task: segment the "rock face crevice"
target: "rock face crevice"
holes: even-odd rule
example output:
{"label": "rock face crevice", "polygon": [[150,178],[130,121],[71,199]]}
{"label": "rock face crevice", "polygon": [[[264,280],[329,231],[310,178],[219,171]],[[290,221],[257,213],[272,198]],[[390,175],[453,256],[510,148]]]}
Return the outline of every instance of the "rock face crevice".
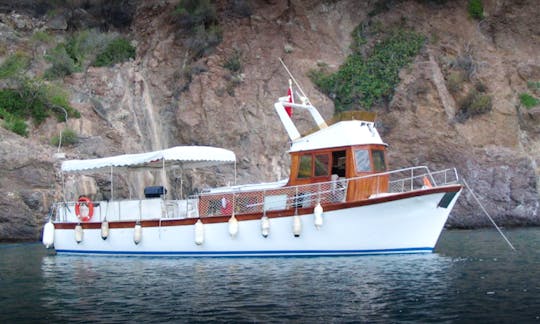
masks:
{"label": "rock face crevice", "polygon": [[[248,2],[250,15],[233,15],[230,1],[215,1],[222,42],[202,57],[192,58],[184,40],[188,35],[175,25],[171,16],[177,1],[127,1],[126,24],[116,27],[105,17],[94,19],[107,2],[91,1],[79,20],[82,26],[105,26],[130,38],[137,47],[136,59],[108,68],[91,68],[64,78],[63,85],[71,94],[71,104],[81,112],[82,118],[59,123],[51,119],[33,130],[30,138],[22,138],[0,127],[0,240],[36,240],[49,209],[62,185],[62,178],[56,171],[59,162],[52,157],[58,148],[48,145],[49,139],[67,126],[79,134],[79,144],[61,148],[68,158],[90,158],[160,149],[177,145],[214,145],[234,150],[238,157],[238,183],[279,180],[288,177],[288,138],[273,109],[275,98],[286,95],[289,77],[277,59],[281,57],[325,119],[330,119],[334,111],[331,100],[316,90],[306,74],[323,62],[331,70],[337,69],[347,57],[353,29],[368,18],[373,9],[371,2],[355,1],[278,0]],[[388,156],[391,169],[423,164],[433,169],[456,167],[501,226],[540,225],[538,188],[540,149],[540,116],[535,109],[528,110],[520,105],[519,93],[532,91],[526,86],[530,82],[540,82],[540,33],[535,0],[509,1],[484,1],[487,18],[479,23],[468,18],[466,0],[437,4],[414,1],[393,2],[388,9],[371,18],[377,28],[391,28],[397,24],[424,34],[428,41],[417,59],[400,73],[401,80],[389,105],[377,108],[379,129],[389,146]],[[0,30],[7,40],[5,56],[28,47],[34,28],[52,31],[60,38],[68,36],[72,12],[55,11],[56,16],[38,14],[34,1],[22,1],[19,6],[0,2]],[[114,198],[141,195],[143,186],[162,183],[187,193],[213,185],[234,182],[229,170],[220,169],[196,173],[185,171],[181,184],[175,176],[164,180],[159,173],[114,174]],[[482,83],[492,98],[492,110],[464,121],[455,120],[463,95],[476,83]],[[455,228],[472,228],[490,225],[468,192],[464,192],[446,225]],[[111,192],[109,175],[91,175],[86,178],[73,176],[64,179],[70,196],[86,193],[110,199]],[[475,65],[474,76],[455,94],[448,87],[452,64],[466,53]],[[296,110],[293,116],[302,133],[313,129],[311,117]],[[235,52],[240,56],[241,70],[233,73],[224,64]],[[46,61],[32,66],[32,73],[39,75],[47,66]],[[48,23],[53,17],[57,23],[54,28]]]}

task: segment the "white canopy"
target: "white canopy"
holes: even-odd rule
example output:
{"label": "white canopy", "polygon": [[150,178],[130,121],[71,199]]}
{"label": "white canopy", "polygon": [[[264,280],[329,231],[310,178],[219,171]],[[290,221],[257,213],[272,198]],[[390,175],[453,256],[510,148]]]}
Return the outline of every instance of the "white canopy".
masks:
{"label": "white canopy", "polygon": [[136,154],[128,154],[102,158],[83,160],[69,160],[62,163],[61,170],[64,172],[74,172],[90,170],[96,170],[105,168],[110,169],[111,167],[133,169],[141,169],[169,167],[176,166],[184,168],[191,168],[213,166],[228,163],[232,163],[236,161],[236,157],[233,151],[220,148],[205,146],[179,146],[158,151]]}

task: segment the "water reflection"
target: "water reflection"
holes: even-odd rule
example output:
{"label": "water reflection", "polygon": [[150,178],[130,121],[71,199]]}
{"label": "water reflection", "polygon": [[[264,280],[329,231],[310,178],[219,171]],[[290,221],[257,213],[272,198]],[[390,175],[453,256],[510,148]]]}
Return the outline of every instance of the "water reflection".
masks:
{"label": "water reflection", "polygon": [[444,291],[449,283],[445,274],[452,263],[451,259],[432,254],[419,255],[319,258],[283,258],[185,259],[102,257],[74,256],[44,257],[41,268],[48,296],[43,300],[43,305],[59,318],[67,320],[103,320],[112,321],[129,319],[160,322],[172,320],[253,321],[313,320],[318,322],[337,319],[370,321],[385,313],[399,312],[417,304],[429,310],[426,304],[425,292],[435,286]]}

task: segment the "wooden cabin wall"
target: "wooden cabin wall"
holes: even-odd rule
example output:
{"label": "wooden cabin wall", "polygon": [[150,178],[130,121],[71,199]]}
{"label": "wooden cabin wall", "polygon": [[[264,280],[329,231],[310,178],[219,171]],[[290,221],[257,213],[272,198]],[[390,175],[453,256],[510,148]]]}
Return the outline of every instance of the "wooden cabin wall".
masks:
{"label": "wooden cabin wall", "polygon": [[349,181],[347,192],[347,201],[352,201],[365,199],[369,198],[372,194],[388,192],[389,186],[389,175],[383,175],[381,176],[374,176],[366,178],[355,180]]}
{"label": "wooden cabin wall", "polygon": [[[385,175],[377,176],[373,176],[361,179],[353,180],[349,181],[347,192],[347,201],[351,201],[365,199],[369,198],[372,194],[388,192],[389,186],[389,175]],[[355,168],[354,149],[367,149],[371,151],[373,149],[385,149],[385,146],[375,145],[370,145],[368,146],[354,147],[347,149],[347,178],[351,179],[356,177],[367,176],[375,172],[356,172]],[[371,170],[374,170],[373,159],[370,154]]]}

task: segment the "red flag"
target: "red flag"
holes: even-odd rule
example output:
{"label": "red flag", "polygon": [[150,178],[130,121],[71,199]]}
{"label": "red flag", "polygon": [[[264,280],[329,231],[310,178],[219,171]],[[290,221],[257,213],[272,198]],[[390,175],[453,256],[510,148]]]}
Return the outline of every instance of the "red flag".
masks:
{"label": "red flag", "polygon": [[[290,103],[294,103],[294,97],[292,89],[292,84],[291,80],[289,80],[288,97]],[[293,111],[292,107],[288,106],[285,106],[285,109],[290,118],[291,116],[292,118],[292,113]]]}

